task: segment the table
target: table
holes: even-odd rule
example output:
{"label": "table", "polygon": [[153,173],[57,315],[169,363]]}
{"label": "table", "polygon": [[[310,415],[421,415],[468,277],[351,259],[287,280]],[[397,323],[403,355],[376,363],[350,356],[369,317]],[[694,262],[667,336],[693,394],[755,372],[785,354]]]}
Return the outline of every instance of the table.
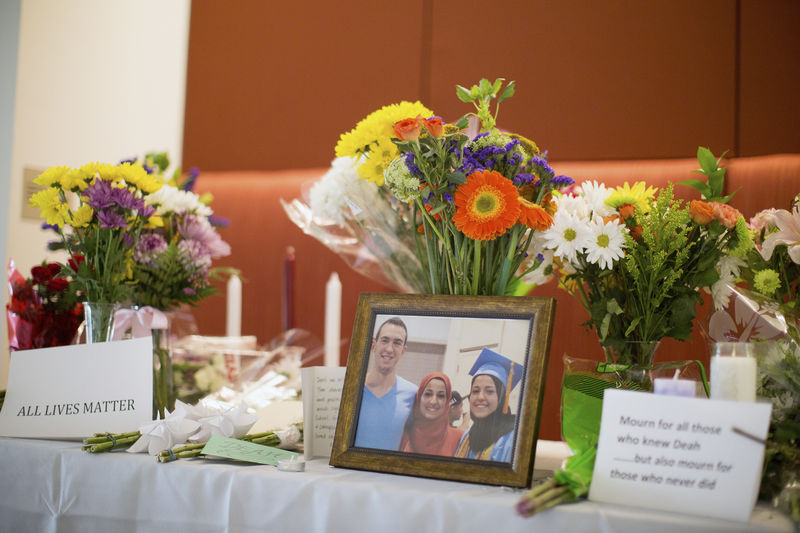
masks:
{"label": "table", "polygon": [[732,522],[582,501],[558,507],[531,518],[518,517],[513,510],[521,491],[506,488],[343,469],[330,467],[324,458],[308,461],[305,473],[280,472],[273,467],[204,459],[180,460],[162,465],[151,456],[120,451],[100,454],[83,453],[79,442],[0,438],[0,531],[74,532],[183,532],[245,532],[250,531],[377,532],[534,532],[581,531],[670,533],[679,532],[787,532],[795,530],[788,517],[767,507],[758,505],[749,523]]}

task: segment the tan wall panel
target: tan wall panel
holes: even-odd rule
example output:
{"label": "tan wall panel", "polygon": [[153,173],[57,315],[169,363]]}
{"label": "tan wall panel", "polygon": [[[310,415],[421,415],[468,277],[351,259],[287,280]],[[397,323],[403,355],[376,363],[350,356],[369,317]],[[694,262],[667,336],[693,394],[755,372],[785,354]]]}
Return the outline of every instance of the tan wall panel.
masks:
{"label": "tan wall panel", "polygon": [[796,0],[741,0],[741,103],[740,110],[741,124],[740,155],[760,155],[774,153],[800,153],[800,3]]}
{"label": "tan wall panel", "polygon": [[361,0],[344,2],[267,2],[248,0],[224,3],[208,0],[192,1],[183,164],[207,170],[306,168],[329,165],[339,135],[377,107],[400,100],[419,98],[420,81],[422,1],[386,3]]}
{"label": "tan wall panel", "polygon": [[504,77],[518,81],[518,94],[501,108],[501,125],[528,135],[559,160],[691,157],[701,143],[717,153],[734,148],[734,75],[735,3],[727,0],[697,2],[693,0],[648,2],[619,0],[599,2],[565,1],[503,2],[503,9],[486,9],[485,1],[467,0],[454,9],[446,2],[435,2],[434,9],[430,107],[449,119],[469,110],[455,100],[453,85],[473,83],[481,77]]}

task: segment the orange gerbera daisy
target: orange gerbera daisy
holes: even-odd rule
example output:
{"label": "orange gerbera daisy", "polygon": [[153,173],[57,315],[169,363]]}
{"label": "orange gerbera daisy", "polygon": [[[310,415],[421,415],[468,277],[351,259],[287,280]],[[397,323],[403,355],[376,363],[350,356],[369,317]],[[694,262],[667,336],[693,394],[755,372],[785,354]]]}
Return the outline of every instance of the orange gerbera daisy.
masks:
{"label": "orange gerbera daisy", "polygon": [[477,240],[491,240],[502,234],[516,223],[519,218],[521,209],[518,200],[518,192],[512,182],[496,171],[480,170],[469,175],[465,184],[460,185],[455,192],[454,199],[456,210],[453,221],[457,228],[468,237]]}
{"label": "orange gerbera daisy", "polygon": [[542,207],[519,196],[518,200],[521,208],[519,222],[532,229],[541,230],[546,230],[553,224],[553,217]]}

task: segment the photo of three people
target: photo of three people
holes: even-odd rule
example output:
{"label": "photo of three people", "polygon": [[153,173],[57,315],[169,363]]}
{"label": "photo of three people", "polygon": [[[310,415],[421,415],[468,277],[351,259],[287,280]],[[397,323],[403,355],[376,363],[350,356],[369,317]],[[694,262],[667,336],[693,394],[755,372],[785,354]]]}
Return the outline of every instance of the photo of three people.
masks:
{"label": "photo of three people", "polygon": [[359,411],[354,445],[358,447],[511,463],[515,439],[516,415],[519,411],[520,392],[517,387],[524,374],[530,324],[528,320],[377,315],[369,348],[367,368]]}

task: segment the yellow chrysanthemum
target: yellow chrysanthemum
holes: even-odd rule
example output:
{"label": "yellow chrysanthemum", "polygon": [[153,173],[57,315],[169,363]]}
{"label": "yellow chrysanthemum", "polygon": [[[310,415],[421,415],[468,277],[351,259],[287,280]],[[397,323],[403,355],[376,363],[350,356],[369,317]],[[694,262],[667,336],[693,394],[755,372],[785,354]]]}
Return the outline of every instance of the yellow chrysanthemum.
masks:
{"label": "yellow chrysanthemum", "polygon": [[625,204],[631,204],[635,206],[637,212],[644,213],[648,212],[651,207],[651,203],[658,189],[648,185],[644,182],[636,182],[632,187],[626,181],[623,186],[616,187],[606,200],[606,204],[616,209]]}
{"label": "yellow chrysanthemum", "polygon": [[45,218],[50,225],[63,226],[69,222],[69,208],[62,200],[56,188],[48,187],[48,188],[33,194],[30,199],[30,205],[39,208],[41,212],[39,217]]}
{"label": "yellow chrysanthemum", "polygon": [[391,162],[400,153],[396,146],[387,138],[378,141],[373,147],[365,161],[356,169],[361,178],[375,183],[379,186],[382,186],[384,182],[384,172]]}
{"label": "yellow chrysanthemum", "polygon": [[148,229],[152,229],[164,226],[163,217],[155,215],[149,218],[144,226]]}
{"label": "yellow chrysanthemum", "polygon": [[59,183],[60,186],[62,177],[70,171],[70,168],[65,166],[56,166],[48,169],[38,176],[33,182],[42,186],[49,187]]}
{"label": "yellow chrysanthemum", "polygon": [[94,174],[82,169],[72,169],[61,177],[61,185],[64,190],[69,191],[82,191],[86,189],[88,185],[93,179],[95,174]]}
{"label": "yellow chrysanthemum", "polygon": [[117,167],[117,171],[120,175],[120,179],[147,194],[152,193],[160,189],[163,185],[163,181],[159,178],[149,174],[140,164],[125,162]]}
{"label": "yellow chrysanthemum", "polygon": [[355,157],[372,151],[375,144],[379,144],[383,141],[388,141],[393,135],[392,127],[394,123],[406,118],[412,118],[418,115],[428,119],[434,113],[419,102],[412,102],[403,101],[397,104],[391,104],[371,113],[357,124],[355,128],[341,135],[336,147],[335,152],[338,157],[350,156]]}
{"label": "yellow chrysanthemum", "polygon": [[92,208],[88,205],[84,204],[79,207],[76,211],[72,213],[72,218],[70,224],[74,227],[84,227],[88,225],[91,221],[93,217],[94,212]]}

